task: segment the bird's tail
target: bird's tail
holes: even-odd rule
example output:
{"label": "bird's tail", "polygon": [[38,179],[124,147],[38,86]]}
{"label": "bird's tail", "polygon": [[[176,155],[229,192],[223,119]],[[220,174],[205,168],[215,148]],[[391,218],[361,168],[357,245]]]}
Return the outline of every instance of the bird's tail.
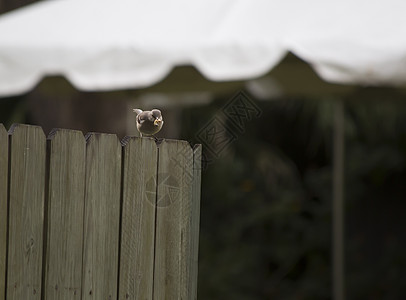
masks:
{"label": "bird's tail", "polygon": [[135,114],[138,115],[143,112],[141,109],[133,109],[133,112],[137,113]]}

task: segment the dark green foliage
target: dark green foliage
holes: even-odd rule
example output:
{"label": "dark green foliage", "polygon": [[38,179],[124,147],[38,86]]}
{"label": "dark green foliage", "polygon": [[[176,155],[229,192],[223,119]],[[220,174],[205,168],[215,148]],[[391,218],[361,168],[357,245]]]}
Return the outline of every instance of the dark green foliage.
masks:
{"label": "dark green foliage", "polygon": [[[331,234],[332,164],[333,100],[283,99],[268,102],[256,102],[262,110],[262,117],[246,122],[245,132],[215,159],[211,161],[203,172],[199,274],[199,299],[332,299]],[[406,101],[376,100],[363,101],[359,100],[346,101],[346,151],[345,155],[346,207],[346,284],[348,299],[401,299],[406,293],[404,282],[406,257],[404,253],[406,237],[404,231],[406,225],[405,210],[406,189],[402,186],[406,180]],[[218,114],[225,102],[216,100],[210,107],[187,109],[184,113],[184,138],[197,142],[195,135],[209,119]]]}
{"label": "dark green foliage", "polygon": [[347,256],[347,283],[349,292],[354,299],[403,299],[406,295],[406,257],[405,253],[406,245],[406,220],[405,216],[406,210],[406,104],[404,100],[379,99],[371,101],[355,101],[347,104],[347,158],[346,162],[347,206],[347,237],[348,241]]}
{"label": "dark green foliage", "polygon": [[14,123],[24,123],[26,119],[25,118],[25,107],[24,96],[20,96],[18,97],[0,98],[0,123],[3,123],[7,129]]}
{"label": "dark green foliage", "polygon": [[[321,108],[318,102],[285,100],[265,103],[260,103],[263,117],[246,122],[245,133],[239,135],[237,140],[203,171],[203,180],[199,284],[199,298],[204,299],[329,299],[331,287],[330,276],[330,206],[331,176],[329,134],[331,128],[323,123],[323,116],[318,112]],[[211,118],[221,107],[215,109],[191,110],[184,113],[193,120]],[[190,139],[199,128],[189,128]],[[323,104],[323,108],[330,114],[328,105]]]}

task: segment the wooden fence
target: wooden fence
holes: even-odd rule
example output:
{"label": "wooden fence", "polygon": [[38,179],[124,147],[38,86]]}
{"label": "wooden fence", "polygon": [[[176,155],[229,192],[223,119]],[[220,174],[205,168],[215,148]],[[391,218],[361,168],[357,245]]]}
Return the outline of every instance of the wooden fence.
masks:
{"label": "wooden fence", "polygon": [[120,143],[116,135],[93,133],[84,136],[80,131],[61,129],[53,130],[47,139],[39,126],[15,125],[7,132],[0,123],[0,299],[26,300],[31,299],[160,299],[197,299],[197,261],[199,228],[201,145],[192,149],[186,141],[164,140],[157,146],[154,140],[149,138],[127,137]]}

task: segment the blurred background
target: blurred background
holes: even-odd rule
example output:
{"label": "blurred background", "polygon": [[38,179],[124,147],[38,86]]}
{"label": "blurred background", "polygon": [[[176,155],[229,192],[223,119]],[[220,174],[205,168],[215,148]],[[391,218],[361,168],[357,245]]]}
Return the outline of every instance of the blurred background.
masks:
{"label": "blurred background", "polygon": [[[320,78],[310,63],[289,52],[273,69],[253,78],[216,81],[208,80],[196,67],[184,64],[174,68],[158,82],[147,87],[118,89],[109,91],[81,91],[62,75],[45,76],[31,89],[22,93],[0,96],[0,121],[8,129],[14,122],[41,125],[46,135],[56,127],[77,129],[83,131],[116,133],[120,138],[136,134],[132,108],[139,107],[143,109],[161,108],[166,125],[157,136],[187,140],[192,144],[205,142],[202,178],[198,299],[285,299],[404,299],[406,295],[406,187],[406,90],[405,85],[345,83],[332,83]],[[213,121],[220,121],[223,143],[212,144],[204,133],[210,129]],[[36,1],[0,0],[0,13],[7,17],[7,12]],[[241,110],[242,126],[238,127],[226,109],[244,103],[257,112],[246,108]],[[241,102],[235,102],[239,95],[245,95]]]}

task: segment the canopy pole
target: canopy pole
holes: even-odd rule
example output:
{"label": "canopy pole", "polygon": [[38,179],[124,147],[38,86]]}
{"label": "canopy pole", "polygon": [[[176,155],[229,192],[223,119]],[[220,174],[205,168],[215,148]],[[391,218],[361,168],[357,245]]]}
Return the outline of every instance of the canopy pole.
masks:
{"label": "canopy pole", "polygon": [[333,271],[333,300],[345,300],[345,293],[344,242],[344,152],[345,140],[344,131],[345,125],[344,104],[342,99],[335,99],[334,109],[333,158],[333,195],[332,214],[333,218],[332,227],[333,238],[332,245]]}

